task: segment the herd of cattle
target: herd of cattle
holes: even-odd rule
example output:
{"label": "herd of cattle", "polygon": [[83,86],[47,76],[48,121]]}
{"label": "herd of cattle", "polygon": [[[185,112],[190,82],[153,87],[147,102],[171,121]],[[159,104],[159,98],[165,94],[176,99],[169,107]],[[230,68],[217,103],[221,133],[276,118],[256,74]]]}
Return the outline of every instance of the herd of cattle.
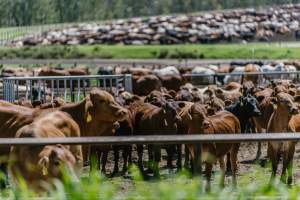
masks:
{"label": "herd of cattle", "polygon": [[[121,90],[117,93],[105,91],[94,87],[90,92],[80,103],[69,103],[57,98],[50,102],[43,102],[36,104],[26,100],[18,101],[15,104],[0,100],[0,126],[1,138],[41,138],[64,137],[107,136],[163,135],[186,134],[239,134],[249,132],[300,132],[300,116],[298,106],[300,99],[300,88],[291,80],[281,79],[265,82],[264,88],[260,86],[257,81],[260,75],[253,75],[245,76],[242,82],[228,81],[222,86],[208,84],[204,89],[197,87],[183,78],[181,69],[170,67],[152,70],[144,68],[123,69],[117,67],[113,69],[107,68],[99,68],[99,73],[108,73],[112,70],[117,73],[132,73],[133,81],[133,93]],[[23,178],[31,188],[42,189],[41,181],[48,182],[54,178],[62,178],[61,167],[66,167],[75,178],[79,175],[83,166],[91,164],[90,159],[94,154],[99,162],[101,158],[101,165],[97,167],[105,172],[106,164],[109,150],[114,150],[114,167],[112,175],[119,173],[119,154],[123,159],[122,172],[126,172],[129,163],[133,162],[132,153],[137,150],[137,163],[144,175],[159,176],[159,163],[161,159],[161,148],[165,149],[167,153],[167,167],[171,169],[176,158],[176,168],[181,169],[184,155],[184,166],[191,169],[194,174],[201,173],[202,169],[201,164],[205,163],[205,172],[207,180],[207,189],[209,190],[213,165],[218,161],[223,175],[226,170],[232,171],[233,184],[236,185],[236,179],[238,167],[237,155],[239,151],[239,144],[222,144],[207,143],[200,145],[138,145],[108,146],[54,145],[30,147],[26,146],[0,147],[0,155],[5,157],[0,167],[7,174],[7,165],[15,183],[19,184],[19,177]],[[292,184],[292,173],[293,157],[295,150],[295,142],[268,142],[268,156],[272,163],[272,173],[271,180],[274,180],[281,155],[283,162],[281,181]],[[296,62],[291,63],[270,63],[269,68],[279,68],[298,67]],[[266,65],[252,64],[244,65],[244,71],[248,68],[257,70]],[[147,148],[148,162],[145,162],[144,153]],[[225,68],[232,71],[236,69],[233,65]],[[73,69],[63,69],[70,74]],[[221,65],[218,70],[224,70]],[[201,81],[206,78],[198,77]],[[257,158],[261,155],[258,151]],[[6,184],[4,180],[2,187]],[[224,175],[222,184],[224,185]],[[225,165],[225,156],[227,160]]]}
{"label": "herd of cattle", "polygon": [[147,44],[163,44],[202,43],[244,41],[272,41],[295,40],[299,38],[300,4],[293,4],[261,9],[246,9],[204,13],[187,15],[169,16],[160,16],[145,18],[137,18],[126,20],[119,20],[103,24],[87,23],[72,26],[65,28],[51,30],[40,35],[35,35],[16,40],[12,43],[17,46],[30,45],[37,45],[41,44],[48,45],[61,44],[66,45],[89,44],[132,44],[136,45]]}

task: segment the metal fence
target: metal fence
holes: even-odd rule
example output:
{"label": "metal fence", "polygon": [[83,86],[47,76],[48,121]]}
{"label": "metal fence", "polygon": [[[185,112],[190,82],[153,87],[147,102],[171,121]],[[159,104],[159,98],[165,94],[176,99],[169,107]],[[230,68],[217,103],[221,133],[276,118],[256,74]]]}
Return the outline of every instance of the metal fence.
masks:
{"label": "metal fence", "polygon": [[212,143],[229,143],[252,142],[277,141],[300,141],[300,132],[294,133],[274,133],[252,134],[213,134],[181,135],[162,135],[140,136],[114,136],[92,137],[78,137],[56,138],[0,138],[0,146],[23,145],[27,145],[31,146],[38,145],[53,145],[57,144],[74,145],[82,144],[83,145],[120,145],[143,144],[179,144]]}
{"label": "metal fence", "polygon": [[12,102],[21,98],[24,98],[28,100],[46,100],[47,97],[51,97],[51,101],[55,97],[61,97],[66,101],[70,101],[75,102],[79,101],[94,87],[101,88],[105,90],[112,91],[117,94],[120,88],[124,88],[127,92],[132,92],[132,78],[130,74],[124,75],[102,75],[80,76],[63,76],[29,77],[8,77],[2,79],[3,85],[3,99],[7,101]]}
{"label": "metal fence", "polygon": [[223,82],[219,80],[224,80],[225,76],[237,77],[240,83],[244,83],[245,77],[252,77],[256,76],[259,80],[259,84],[262,85],[267,82],[270,81],[288,79],[294,82],[298,82],[300,79],[300,71],[295,71],[291,72],[285,71],[274,71],[272,72],[242,72],[224,73],[204,74],[184,74],[183,77],[188,81],[196,85],[198,85],[217,84],[218,82],[222,83]]}

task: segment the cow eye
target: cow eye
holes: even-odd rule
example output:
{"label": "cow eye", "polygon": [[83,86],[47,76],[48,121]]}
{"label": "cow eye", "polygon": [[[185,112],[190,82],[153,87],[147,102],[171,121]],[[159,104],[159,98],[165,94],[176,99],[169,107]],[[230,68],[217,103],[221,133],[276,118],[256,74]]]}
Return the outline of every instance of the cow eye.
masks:
{"label": "cow eye", "polygon": [[61,161],[58,160],[54,161],[54,165],[57,166],[61,165],[60,164],[60,162]]}

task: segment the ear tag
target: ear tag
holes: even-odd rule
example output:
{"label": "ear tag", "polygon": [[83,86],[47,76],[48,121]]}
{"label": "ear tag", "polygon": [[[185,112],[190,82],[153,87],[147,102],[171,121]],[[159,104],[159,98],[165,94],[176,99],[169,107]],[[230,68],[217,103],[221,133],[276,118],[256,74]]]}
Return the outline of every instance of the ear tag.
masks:
{"label": "ear tag", "polygon": [[86,118],[87,123],[91,122],[92,121],[92,117],[90,113],[88,111],[87,120]]}
{"label": "ear tag", "polygon": [[243,106],[244,105],[242,101],[240,102],[240,106]]}
{"label": "ear tag", "polygon": [[188,116],[189,120],[192,120],[192,117],[189,113]]}
{"label": "ear tag", "polygon": [[275,104],[273,104],[274,111],[275,110],[277,109],[277,105]]}
{"label": "ear tag", "polygon": [[46,176],[48,174],[48,170],[45,166],[42,168],[42,172],[43,176]]}
{"label": "ear tag", "polygon": [[163,113],[166,114],[165,108],[164,110],[163,108]]}

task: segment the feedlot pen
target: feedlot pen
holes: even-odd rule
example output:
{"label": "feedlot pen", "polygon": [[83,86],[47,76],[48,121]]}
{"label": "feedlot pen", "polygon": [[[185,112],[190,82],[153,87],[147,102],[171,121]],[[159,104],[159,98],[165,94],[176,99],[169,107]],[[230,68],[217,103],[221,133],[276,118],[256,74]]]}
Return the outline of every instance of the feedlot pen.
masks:
{"label": "feedlot pen", "polygon": [[[3,89],[3,99],[12,102],[21,97],[32,100],[35,98],[38,100],[45,99],[47,94],[53,98],[57,96],[63,97],[65,100],[78,101],[87,93],[89,92],[91,87],[99,87],[117,92],[122,86],[127,91],[132,92],[132,79],[131,75],[115,75],[109,76],[101,75],[97,76],[58,77],[33,77],[19,78],[15,77],[2,79]],[[252,135],[253,138],[251,143],[245,139],[241,139],[243,142],[239,150],[238,159],[239,176],[238,183],[242,182],[249,183],[256,181],[267,183],[270,175],[270,167],[266,165],[266,143],[267,139],[263,139],[262,152],[262,159],[257,162],[254,162],[254,158],[256,153],[256,144],[252,141],[261,141],[260,135]],[[202,75],[183,75],[187,80],[196,81],[205,77],[213,81],[212,84],[216,84],[219,76],[224,76],[228,75],[241,77],[242,82],[245,75],[255,75],[264,76],[262,85],[266,83],[266,80],[273,80],[265,77],[272,75],[278,76],[276,79],[284,79],[284,75],[296,75],[293,81],[298,84],[300,71],[296,72],[279,72],[257,73],[224,74]],[[300,177],[300,145],[297,144],[294,159],[294,177],[297,181]],[[121,177],[112,178],[111,181],[121,181],[121,184],[124,191],[134,187],[134,182],[125,175],[125,179]],[[164,158],[160,163],[161,173],[163,176],[168,177],[172,172],[165,170],[166,160]],[[106,171],[108,173],[112,172],[113,166],[113,157],[110,153]],[[135,151],[133,154],[133,161],[136,161],[137,156]],[[214,165],[214,171],[217,172],[219,171],[218,165]],[[149,142],[149,138],[141,141],[145,143]],[[162,154],[163,158],[167,155],[163,150]],[[262,178],[258,177],[257,171],[259,171]],[[121,142],[117,144],[128,144],[125,142]],[[3,146],[3,141],[1,138],[0,142]],[[167,137],[172,141],[172,136]],[[39,140],[40,144],[46,144],[40,141]],[[270,135],[266,134],[265,136],[269,137]],[[275,133],[275,137],[279,136]],[[82,137],[80,141],[84,141]],[[145,153],[145,159],[147,154]]]}

